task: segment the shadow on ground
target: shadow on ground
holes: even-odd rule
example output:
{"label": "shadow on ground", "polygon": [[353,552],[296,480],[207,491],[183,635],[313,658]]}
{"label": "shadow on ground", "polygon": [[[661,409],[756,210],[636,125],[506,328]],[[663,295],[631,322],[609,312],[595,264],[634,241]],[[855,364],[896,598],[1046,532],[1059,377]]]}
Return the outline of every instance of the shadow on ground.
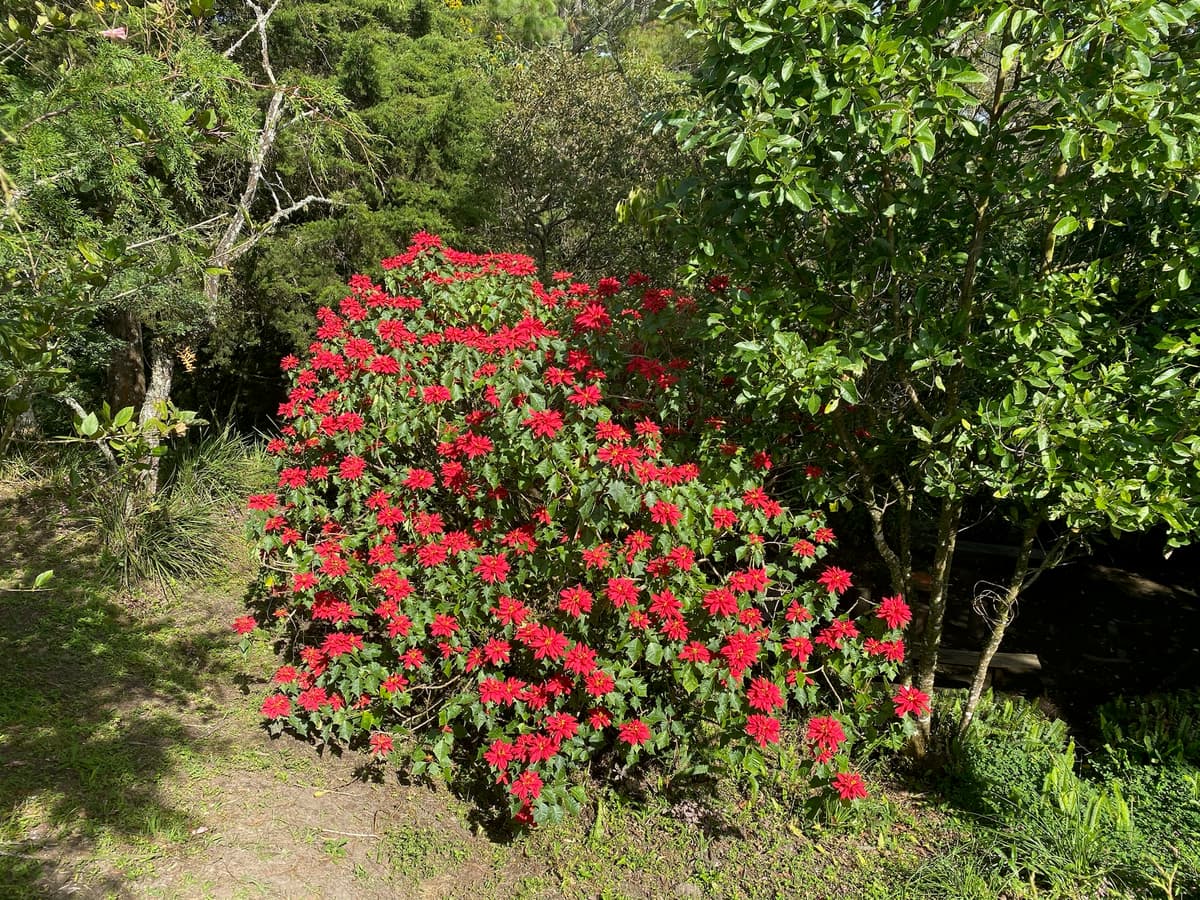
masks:
{"label": "shadow on ground", "polygon": [[[48,492],[27,493],[0,486],[0,559],[5,560],[0,607],[0,896],[39,896],[65,889],[78,877],[77,863],[100,838],[113,837],[134,842],[187,835],[193,821],[159,793],[161,779],[179,766],[189,746],[220,747],[220,739],[210,734],[216,709],[203,701],[201,677],[221,671],[222,663],[213,651],[229,641],[223,623],[183,633],[167,619],[132,614],[110,598],[94,565],[95,554],[85,540],[64,530],[65,511]],[[88,884],[101,896],[118,888],[118,873],[89,873]],[[31,592],[12,589],[30,584],[36,572],[52,568],[56,574],[45,590]]]}

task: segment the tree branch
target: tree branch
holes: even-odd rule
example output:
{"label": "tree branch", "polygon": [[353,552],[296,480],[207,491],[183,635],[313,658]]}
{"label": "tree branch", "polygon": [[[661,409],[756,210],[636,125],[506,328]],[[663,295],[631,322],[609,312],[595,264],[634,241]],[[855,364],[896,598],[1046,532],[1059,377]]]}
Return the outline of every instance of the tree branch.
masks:
{"label": "tree branch", "polygon": [[318,195],[309,195],[285,208],[278,209],[260,228],[255,229],[253,236],[230,249],[227,255],[227,262],[233,262],[254,246],[276,226],[291,216],[313,203],[323,203],[331,205],[338,205],[338,201]]}
{"label": "tree branch", "polygon": [[275,0],[265,13],[261,13],[253,4],[249,4],[256,14],[256,22],[232,45],[223,53],[224,57],[231,58],[245,41],[254,33],[265,27],[265,23],[273,13],[279,4],[280,0]]}

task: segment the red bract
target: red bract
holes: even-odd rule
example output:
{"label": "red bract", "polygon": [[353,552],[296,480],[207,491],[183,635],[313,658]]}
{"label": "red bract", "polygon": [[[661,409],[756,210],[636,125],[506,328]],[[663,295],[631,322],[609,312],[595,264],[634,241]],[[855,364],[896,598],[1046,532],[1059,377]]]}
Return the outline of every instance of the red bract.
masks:
{"label": "red bract", "polygon": [[901,596],[883,598],[876,612],[876,618],[884,621],[890,629],[904,628],[911,620],[911,610]]}
{"label": "red bract", "polygon": [[745,729],[747,735],[754,739],[763,748],[772,743],[778,743],[780,735],[781,722],[770,715],[752,714],[747,717]]}
{"label": "red bract", "polygon": [[651,520],[658,524],[668,526],[677,524],[681,517],[681,512],[678,506],[672,503],[659,500],[654,503],[650,508]]}
{"label": "red bract", "polygon": [[825,569],[818,578],[818,583],[834,594],[841,594],[851,586],[852,574],[848,571],[831,565]]}
{"label": "red bract", "polygon": [[737,599],[732,592],[724,588],[719,588],[707,592],[703,599],[704,608],[713,616],[726,616],[735,614],[738,609]]}
{"label": "red bract", "polygon": [[394,744],[392,736],[386,733],[377,732],[370,736],[369,744],[371,752],[377,756],[382,757],[392,752]]}
{"label": "red bract", "polygon": [[778,707],[783,706],[785,702],[781,691],[774,683],[764,678],[759,677],[754,679],[747,691],[747,701],[751,708],[769,713]]}
{"label": "red bract", "polygon": [[542,780],[537,773],[531,770],[526,770],[515,779],[510,787],[510,792],[516,797],[523,801],[531,800],[539,797],[543,786]]}
{"label": "red bract", "polygon": [[856,773],[840,772],[833,778],[832,786],[842,800],[849,801],[866,798],[868,794],[863,777]]}
{"label": "red bract", "polygon": [[591,593],[581,586],[575,586],[564,590],[560,592],[559,608],[570,615],[577,618],[591,611],[594,599]]}
{"label": "red bract", "polygon": [[266,697],[263,702],[260,712],[261,715],[268,719],[275,719],[286,716],[291,712],[291,701],[287,696],[280,694],[273,694]]}
{"label": "red bract", "polygon": [[497,583],[505,581],[510,568],[509,564],[503,554],[496,554],[492,555],[481,555],[478,563],[473,570],[485,583]]}
{"label": "red bract", "polygon": [[619,726],[619,740],[633,746],[640,745],[650,740],[651,732],[648,726],[639,719],[634,719]]}
{"label": "red bract", "polygon": [[901,687],[893,699],[897,716],[903,717],[908,714],[921,715],[930,711],[929,702],[929,696],[915,687],[907,686]]}
{"label": "red bract", "polygon": [[737,514],[731,510],[720,507],[714,507],[711,512],[713,527],[720,530],[734,527],[737,523]]}
{"label": "red bract", "polygon": [[841,724],[838,720],[831,717],[814,717],[809,720],[806,727],[806,740],[823,749],[836,751],[839,746],[847,739]]}
{"label": "red bract", "polygon": [[552,438],[556,436],[563,426],[563,418],[556,410],[534,411],[522,421],[537,438]]}
{"label": "red bract", "polygon": [[[710,772],[763,765],[789,716],[801,718],[812,775],[826,785],[851,746],[902,732],[887,698],[910,713],[921,709],[920,697],[892,692],[907,607],[891,597],[863,621],[839,615],[839,596],[850,587],[850,572],[829,565],[815,582],[807,572],[833,548],[834,536],[819,512],[789,510],[778,499],[796,492],[762,483],[797,467],[711,411],[734,408],[730,387],[703,382],[705,369],[688,359],[701,316],[671,290],[647,288],[642,276],[588,283],[535,283],[533,261],[516,255],[461,253],[422,233],[407,250],[383,262],[383,279],[355,276],[344,300],[319,312],[316,339],[303,357],[289,358],[283,434],[268,445],[277,467],[277,488],[248,500],[263,561],[260,603],[234,626],[240,634],[261,628],[289,654],[260,709],[273,734],[286,729],[326,745],[364,745],[376,756],[411,758],[416,777],[453,776],[455,765],[477,766],[497,788],[492,798],[522,822],[578,809],[580,768],[598,754],[625,754],[623,769],[650,757],[690,760]],[[401,735],[413,741],[413,754],[393,752]]]}

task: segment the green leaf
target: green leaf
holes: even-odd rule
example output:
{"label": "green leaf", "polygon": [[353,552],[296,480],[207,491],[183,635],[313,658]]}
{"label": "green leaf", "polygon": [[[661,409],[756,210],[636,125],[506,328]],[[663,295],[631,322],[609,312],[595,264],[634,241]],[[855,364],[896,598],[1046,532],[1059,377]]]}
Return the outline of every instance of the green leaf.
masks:
{"label": "green leaf", "polygon": [[1145,24],[1139,19],[1135,17],[1123,17],[1118,19],[1118,23],[1124,31],[1136,40],[1143,43],[1149,39],[1149,32]]}
{"label": "green leaf", "polygon": [[993,36],[1003,33],[1010,11],[1009,7],[1005,6],[1001,6],[994,11],[989,17],[985,25],[986,35]]}
{"label": "green leaf", "polygon": [[746,137],[745,133],[740,133],[734,140],[727,151],[726,158],[726,162],[727,166],[732,167],[735,165],[742,154],[746,143]]}
{"label": "green leaf", "polygon": [[85,437],[93,437],[97,432],[99,428],[99,423],[95,413],[88,413],[77,426],[79,433]]}
{"label": "green leaf", "polygon": [[1079,222],[1076,217],[1069,215],[1059,220],[1054,227],[1052,233],[1057,237],[1067,236],[1077,230],[1079,226]]}
{"label": "green leaf", "polygon": [[741,43],[741,53],[746,54],[750,54],[764,46],[772,40],[772,35],[768,34],[758,34],[753,37]]}
{"label": "green leaf", "polygon": [[652,665],[658,665],[662,662],[664,654],[664,649],[661,644],[651,640],[645,648],[645,660]]}
{"label": "green leaf", "polygon": [[1074,130],[1065,130],[1061,138],[1059,144],[1060,152],[1064,160],[1070,161],[1079,155],[1080,143],[1080,136],[1078,132]]}
{"label": "green leaf", "polygon": [[752,776],[761,776],[766,774],[766,768],[765,761],[761,753],[756,748],[748,748],[742,760],[742,766],[745,771]]}

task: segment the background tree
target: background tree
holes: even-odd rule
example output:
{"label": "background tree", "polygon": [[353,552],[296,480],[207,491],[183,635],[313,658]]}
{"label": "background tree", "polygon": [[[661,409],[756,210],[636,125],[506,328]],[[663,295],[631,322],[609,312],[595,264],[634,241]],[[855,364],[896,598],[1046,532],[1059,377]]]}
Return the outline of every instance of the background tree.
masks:
{"label": "background tree", "polygon": [[[249,108],[225,88],[226,79],[239,77],[236,67],[184,33],[166,55],[148,52],[100,10],[63,11],[49,6],[15,11],[6,24],[0,103],[5,135],[0,163],[7,177],[2,253],[7,286],[4,296],[7,338],[24,333],[24,358],[9,357],[8,410],[21,412],[39,391],[62,389],[69,366],[87,357],[112,364],[110,397],[127,405],[140,402],[146,386],[140,353],[129,365],[136,322],[130,301],[135,295],[142,311],[188,307],[195,299],[169,289],[183,271],[197,276],[203,257],[190,225],[190,212],[203,202],[198,160],[210,145],[219,119],[232,141],[249,134]],[[111,340],[81,340],[80,333],[96,315],[125,346]]]}
{"label": "background tree", "polygon": [[492,155],[485,172],[496,194],[495,214],[483,232],[489,244],[523,250],[534,257],[544,277],[557,268],[586,273],[601,271],[632,271],[656,263],[663,272],[672,268],[672,256],[656,251],[643,233],[617,223],[616,206],[634,189],[646,189],[684,163],[669,135],[654,133],[652,119],[680,101],[684,87],[660,66],[631,57],[619,68],[612,60],[548,49],[523,56],[504,79],[505,110],[489,134]]}
{"label": "background tree", "polygon": [[[347,277],[390,255],[414,233],[424,229],[476,247],[475,231],[491,213],[491,196],[480,170],[487,153],[486,132],[499,109],[493,81],[494,57],[488,43],[477,35],[482,26],[478,10],[450,9],[440,4],[347,0],[335,3],[282,3],[270,20],[272,50],[278,69],[304,73],[305,78],[343,96],[373,134],[371,159],[334,154],[324,160],[326,188],[339,203],[309,210],[288,228],[268,235],[238,263],[220,328],[214,331],[200,362],[209,377],[194,398],[195,405],[225,417],[233,408],[248,422],[275,413],[278,370],[274,360],[308,343],[314,310],[342,298]],[[304,173],[309,165],[302,147],[281,141],[273,168],[279,173]]]}
{"label": "background tree", "polygon": [[[170,5],[97,5],[94,14],[45,8],[40,15],[11,19],[3,102],[10,139],[3,166],[11,175],[9,221],[20,238],[8,241],[19,281],[33,298],[43,295],[48,273],[70,271],[76,249],[94,269],[108,262],[112,275],[97,282],[77,311],[80,324],[92,318],[95,327],[70,336],[77,375],[107,355],[107,394],[113,409],[133,406],[145,425],[172,393],[175,355],[217,321],[221,274],[266,234],[317,202],[329,202],[320,185],[324,159],[360,148],[367,132],[335,90],[299,75],[275,76],[267,25],[277,5],[264,9],[248,2],[249,27],[227,47],[218,48],[207,32],[211,1],[185,11]],[[273,168],[278,144],[286,141],[301,165],[286,173]],[[234,57],[251,46],[254,69],[239,67]],[[146,487],[153,493],[158,468],[146,468]]]}
{"label": "background tree", "polygon": [[1200,78],[1196,3],[1123,0],[1101,8],[1077,2],[889,4],[805,0],[787,7],[692,0],[678,7],[694,18],[706,42],[702,107],[678,118],[682,145],[707,152],[705,178],[681,181],[666,214],[681,218],[701,266],[727,268],[745,289],[709,311],[714,342],[737,349],[728,363],[760,421],[773,419],[839,470],[844,492],[862,504],[895,593],[911,594],[920,534],[932,553],[932,593],[916,678],[922,690],[932,686],[955,546],[965,502],[986,502],[1022,535],[1017,564],[992,613],[994,627],[962,719],[965,728],[1020,591],[1037,572],[1028,565],[1036,542],[1047,539],[1052,563],[1072,535],[1166,527],[1177,544],[1200,527],[1200,302],[1190,283],[1200,248],[1193,210],[1200,188],[1200,122],[1190,109]]}

